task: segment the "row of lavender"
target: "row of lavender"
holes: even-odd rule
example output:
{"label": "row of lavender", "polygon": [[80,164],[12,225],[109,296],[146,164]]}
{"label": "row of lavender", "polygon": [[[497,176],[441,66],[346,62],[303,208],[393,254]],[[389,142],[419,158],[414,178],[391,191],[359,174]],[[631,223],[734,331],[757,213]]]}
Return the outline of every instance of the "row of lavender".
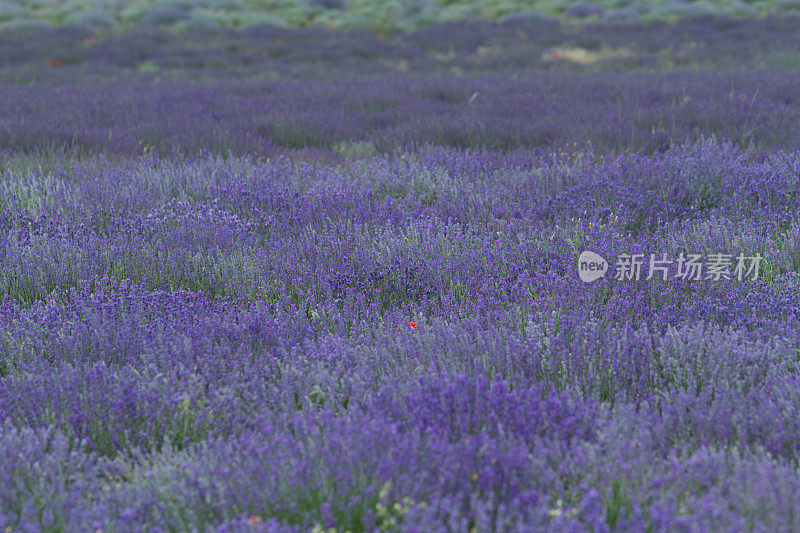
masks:
{"label": "row of lavender", "polygon": [[[800,17],[773,15],[759,21],[709,17],[673,24],[589,24],[578,30],[573,26],[522,20],[500,23],[485,21],[439,23],[411,32],[375,32],[364,29],[343,31],[322,28],[286,29],[267,25],[239,31],[224,30],[178,33],[147,28],[108,34],[74,25],[27,33],[0,31],[0,79],[91,84],[100,79],[187,79],[262,79],[273,76],[296,78],[336,78],[363,73],[399,74],[403,70],[419,73],[444,72],[503,72],[510,75],[545,70],[573,71],[620,70],[648,71],[679,68],[754,69],[780,70],[797,67],[796,51],[800,43]],[[583,53],[577,56],[552,54],[564,50]]]}
{"label": "row of lavender", "polygon": [[[64,171],[5,174],[0,182],[0,294],[0,526],[18,530],[181,530],[395,530],[688,530],[795,530],[799,527],[800,389],[800,222],[800,153],[753,154],[709,140],[651,156],[467,152],[428,146],[337,166],[203,156],[75,165]],[[763,255],[758,279],[603,279],[587,284],[578,279],[577,255],[588,248],[609,259],[624,253]]]}
{"label": "row of lavender", "polygon": [[111,157],[173,150],[262,155],[268,157],[300,151],[317,160],[334,160],[342,155],[371,155],[415,142],[428,142],[451,147],[540,148],[562,150],[568,146],[591,144],[598,152],[630,150],[647,153],[711,133],[759,149],[797,146],[800,142],[797,125],[800,120],[800,78],[797,73],[768,73],[676,72],[572,75],[546,74],[509,79],[503,76],[451,77],[385,76],[327,81],[220,82],[205,84],[172,84],[104,83],[91,86],[11,85],[0,89],[0,149],[7,154],[81,154],[102,152]]}

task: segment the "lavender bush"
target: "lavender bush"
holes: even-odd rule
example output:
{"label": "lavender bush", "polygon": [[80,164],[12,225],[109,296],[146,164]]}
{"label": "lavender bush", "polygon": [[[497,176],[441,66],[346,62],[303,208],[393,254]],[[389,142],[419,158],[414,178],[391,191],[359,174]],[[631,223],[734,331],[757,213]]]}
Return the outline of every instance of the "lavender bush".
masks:
{"label": "lavender bush", "polygon": [[[5,171],[0,189],[3,270],[0,315],[0,441],[6,461],[0,518],[12,531],[88,529],[316,530],[569,530],[795,530],[800,446],[796,371],[800,352],[798,181],[800,154],[786,150],[750,155],[734,145],[706,139],[650,155],[463,150],[428,145],[330,166],[201,154],[73,164],[63,171]],[[608,257],[625,251],[762,253],[765,265],[758,280],[603,280],[587,285],[576,276],[577,253],[587,247]]]}

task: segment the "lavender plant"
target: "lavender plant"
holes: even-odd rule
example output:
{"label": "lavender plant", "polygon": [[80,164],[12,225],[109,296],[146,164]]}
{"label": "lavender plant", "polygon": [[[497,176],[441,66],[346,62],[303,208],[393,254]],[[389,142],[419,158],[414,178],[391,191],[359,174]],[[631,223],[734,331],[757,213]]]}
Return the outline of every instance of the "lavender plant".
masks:
{"label": "lavender plant", "polygon": [[[10,465],[0,516],[10,530],[44,529],[311,530],[471,529],[495,530],[794,529],[800,451],[796,373],[798,362],[797,176],[800,156],[794,151],[748,152],[732,144],[707,139],[654,154],[469,150],[426,145],[332,165],[204,154],[75,163],[61,170],[4,171],[0,193],[3,265],[0,314],[0,441]],[[765,257],[762,276],[754,280],[604,279],[587,285],[576,275],[577,254],[588,247],[607,257],[626,252],[760,253]]]}

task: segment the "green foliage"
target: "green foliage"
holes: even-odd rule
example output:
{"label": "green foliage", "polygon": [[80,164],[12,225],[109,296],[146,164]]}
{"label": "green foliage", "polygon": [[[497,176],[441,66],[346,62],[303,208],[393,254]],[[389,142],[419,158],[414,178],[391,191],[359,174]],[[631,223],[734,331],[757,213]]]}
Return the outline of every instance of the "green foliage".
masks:
{"label": "green foliage", "polygon": [[351,160],[368,158],[377,155],[377,148],[372,142],[366,141],[351,142],[345,141],[336,144],[334,149],[346,158]]}
{"label": "green foliage", "polygon": [[[209,29],[215,22],[230,28],[245,28],[264,24],[295,27],[311,25],[320,25],[336,28],[367,28],[377,31],[411,31],[437,21],[459,21],[472,18],[498,19],[507,22],[527,20],[559,21],[566,9],[586,1],[535,0],[531,2],[520,0],[468,0],[456,2],[449,0],[351,0],[334,9],[303,0],[208,0],[200,2],[174,1],[155,4],[146,0],[130,0],[120,3],[75,0],[30,4],[20,0],[0,1],[0,24],[12,31],[33,31],[42,27],[75,22],[85,26],[107,30],[119,25],[128,26],[141,23],[152,9],[184,10],[189,17],[175,23],[173,30]],[[671,2],[602,0],[590,2],[603,8],[609,20],[633,21],[640,15],[646,19],[674,21],[711,14],[740,18],[750,18],[771,13],[800,15],[800,3],[795,0],[702,0],[691,2]],[[579,25],[596,17],[585,20],[571,18],[566,22]]]}
{"label": "green foliage", "polygon": [[625,480],[620,478],[612,480],[610,487],[610,492],[604,496],[604,501],[606,509],[606,522],[613,531],[620,517],[621,518],[631,512],[631,507],[630,496],[628,492]]}
{"label": "green foliage", "polygon": [[[390,499],[389,494],[391,485],[390,481],[383,484],[377,496],[377,500],[374,504],[374,513],[377,518],[377,526],[379,531],[383,532],[398,531],[403,521],[403,517],[415,508],[425,509],[427,505],[423,502],[418,502],[408,497],[404,497],[399,501]],[[351,533],[363,531],[363,524],[359,521],[355,522],[349,521],[343,522],[339,527],[327,528],[318,523],[312,528],[312,533]],[[358,515],[363,517],[363,508]]]}

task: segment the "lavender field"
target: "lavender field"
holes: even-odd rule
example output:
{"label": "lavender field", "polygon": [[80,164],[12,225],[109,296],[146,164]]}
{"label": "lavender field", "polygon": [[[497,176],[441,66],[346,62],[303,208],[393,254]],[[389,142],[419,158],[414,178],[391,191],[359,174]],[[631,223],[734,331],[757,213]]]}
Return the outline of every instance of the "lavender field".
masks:
{"label": "lavender field", "polygon": [[[141,28],[102,34],[74,25],[0,30],[0,531],[94,532],[173,531],[453,532],[538,531],[799,531],[800,520],[800,19],[780,14],[757,19],[709,17],[673,22],[598,22],[578,26],[529,17],[433,24],[406,34],[320,28],[186,29]],[[581,262],[587,250],[608,261],[603,277],[587,283]]]}

